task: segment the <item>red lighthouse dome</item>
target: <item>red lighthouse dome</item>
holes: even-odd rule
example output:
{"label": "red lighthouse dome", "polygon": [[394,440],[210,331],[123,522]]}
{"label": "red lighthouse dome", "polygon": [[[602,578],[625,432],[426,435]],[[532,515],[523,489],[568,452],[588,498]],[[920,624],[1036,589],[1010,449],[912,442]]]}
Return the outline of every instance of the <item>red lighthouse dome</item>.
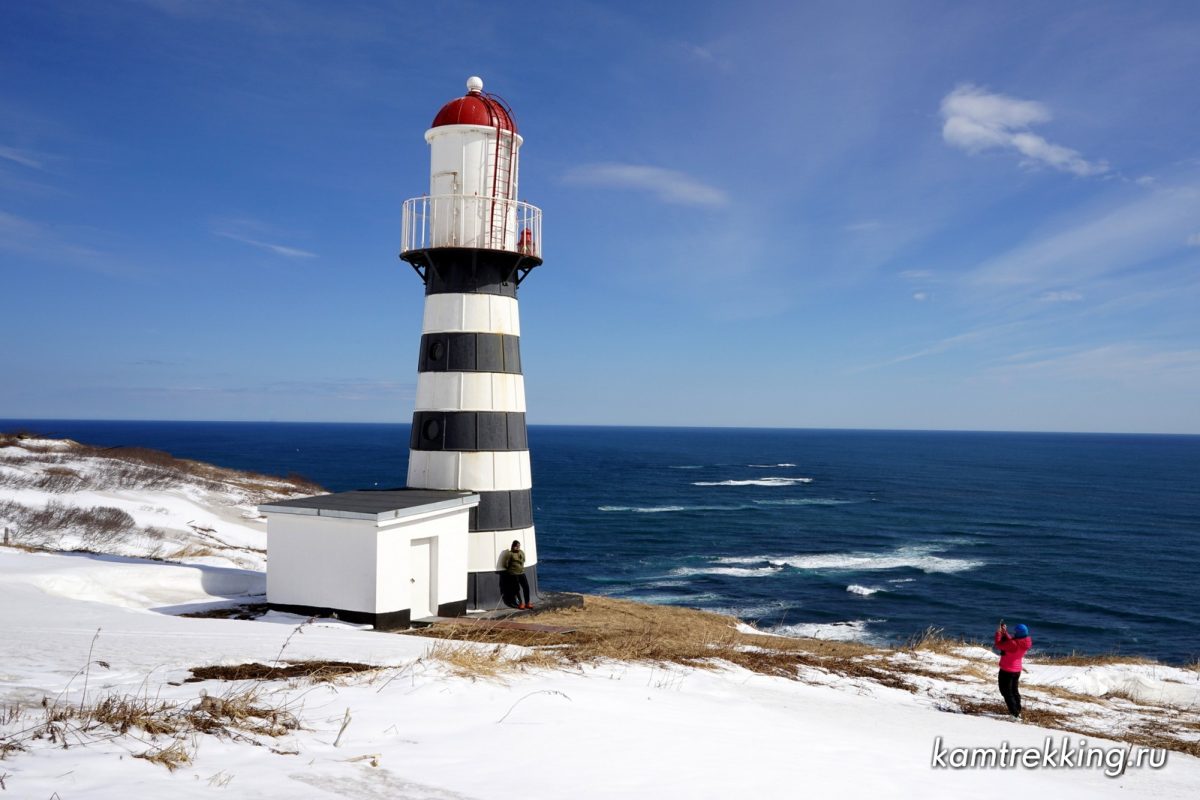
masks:
{"label": "red lighthouse dome", "polygon": [[504,102],[495,96],[483,93],[483,81],[477,77],[470,77],[467,82],[468,93],[464,97],[457,98],[444,105],[435,117],[431,127],[454,125],[470,125],[489,126],[516,134],[517,128],[511,111]]}

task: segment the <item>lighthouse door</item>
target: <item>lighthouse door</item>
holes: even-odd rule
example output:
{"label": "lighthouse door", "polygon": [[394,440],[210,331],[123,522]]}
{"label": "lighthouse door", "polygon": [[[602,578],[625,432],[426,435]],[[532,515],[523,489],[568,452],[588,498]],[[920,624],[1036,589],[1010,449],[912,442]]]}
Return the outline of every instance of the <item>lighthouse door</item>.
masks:
{"label": "lighthouse door", "polygon": [[414,620],[432,616],[436,605],[432,596],[435,588],[432,574],[435,562],[433,550],[433,538],[413,539],[410,548],[410,557],[409,561],[411,594],[410,607],[410,618]]}

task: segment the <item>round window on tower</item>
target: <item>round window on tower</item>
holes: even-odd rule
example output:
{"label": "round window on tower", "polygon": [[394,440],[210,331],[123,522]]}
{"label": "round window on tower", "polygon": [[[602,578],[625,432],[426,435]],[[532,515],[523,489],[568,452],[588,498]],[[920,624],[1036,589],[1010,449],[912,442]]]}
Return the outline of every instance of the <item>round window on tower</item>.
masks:
{"label": "round window on tower", "polygon": [[439,437],[441,430],[441,425],[439,419],[429,419],[424,424],[422,430],[422,434],[425,439],[431,441],[435,440]]}
{"label": "round window on tower", "polygon": [[428,360],[436,362],[439,361],[443,358],[445,351],[445,346],[442,340],[436,339],[429,344],[427,351]]}

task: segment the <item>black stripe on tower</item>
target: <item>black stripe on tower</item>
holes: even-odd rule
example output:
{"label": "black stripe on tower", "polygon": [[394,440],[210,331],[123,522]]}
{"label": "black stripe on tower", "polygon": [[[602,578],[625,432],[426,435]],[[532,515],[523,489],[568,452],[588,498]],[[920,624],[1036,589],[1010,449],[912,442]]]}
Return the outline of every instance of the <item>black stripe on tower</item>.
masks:
{"label": "black stripe on tower", "polygon": [[427,295],[445,293],[474,293],[516,297],[518,284],[525,274],[543,262],[539,257],[509,251],[449,247],[407,251],[400,256],[416,268],[424,281]]}
{"label": "black stripe on tower", "polygon": [[474,531],[524,530],[533,526],[532,506],[530,489],[508,491],[485,491],[477,492],[480,497],[480,505],[470,510],[469,530]]}
{"label": "black stripe on tower", "polygon": [[525,412],[487,411],[414,411],[410,438],[410,449],[422,451],[461,451],[466,452],[523,451],[528,449]]}
{"label": "black stripe on tower", "polygon": [[493,333],[453,332],[452,333],[424,333],[421,338],[418,372],[440,372],[447,371],[521,374],[519,336]]}

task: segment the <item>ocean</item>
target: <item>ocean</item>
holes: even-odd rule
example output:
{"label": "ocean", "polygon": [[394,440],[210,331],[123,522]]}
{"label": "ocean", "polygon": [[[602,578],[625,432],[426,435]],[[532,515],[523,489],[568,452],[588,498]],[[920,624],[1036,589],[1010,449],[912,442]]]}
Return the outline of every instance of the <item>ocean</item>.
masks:
{"label": "ocean", "polygon": [[[544,589],[598,593],[648,602],[685,605],[729,613],[778,632],[896,644],[932,626],[952,636],[987,640],[1000,619],[1028,624],[1042,652],[1124,653],[1184,664],[1200,656],[1195,582],[1200,564],[1200,437],[1084,434],[572,427],[530,426],[540,581]],[[342,424],[0,420],[0,430],[26,429],[103,446],[137,445],[235,468],[310,477],[332,490],[404,485],[409,427],[403,424]]]}

